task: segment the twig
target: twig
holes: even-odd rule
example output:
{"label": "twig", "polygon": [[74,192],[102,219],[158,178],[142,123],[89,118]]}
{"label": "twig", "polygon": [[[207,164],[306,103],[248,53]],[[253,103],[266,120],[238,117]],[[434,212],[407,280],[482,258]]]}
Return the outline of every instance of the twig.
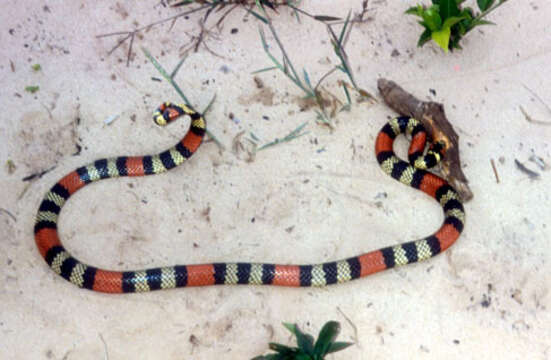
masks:
{"label": "twig", "polygon": [[219,27],[222,22],[230,12],[232,12],[235,8],[239,6],[239,4],[236,4],[232,6],[227,12],[222,15],[216,23],[216,26]]}
{"label": "twig", "polygon": [[364,16],[367,11],[368,4],[368,0],[363,0],[362,3],[362,10],[360,14],[358,14],[357,19],[360,21],[362,21]]}
{"label": "twig", "polygon": [[[210,37],[213,36],[211,31],[205,27],[205,23],[206,19],[203,18],[198,20],[198,23],[200,31],[198,35],[187,35],[191,37],[190,41],[180,47],[180,49],[184,49],[182,52],[185,54],[191,50],[196,53],[201,45],[202,44],[208,52],[209,52],[214,56],[225,59],[222,55],[216,53],[211,49],[210,49],[205,41],[206,35]],[[217,28],[217,25],[212,26]]]}
{"label": "twig", "polygon": [[528,87],[524,84],[522,84],[525,89],[526,89],[544,105],[549,112],[551,113],[551,107],[545,102],[543,100],[537,93]]}
{"label": "twig", "polygon": [[551,126],[551,122],[547,122],[539,120],[537,120],[531,117],[521,105],[519,105],[519,108],[523,114],[525,118],[528,122],[540,125],[549,126]]}
{"label": "twig", "polygon": [[354,333],[353,339],[355,344],[357,344],[361,349],[361,346],[358,335],[358,330],[356,326],[346,314],[337,306],[337,311],[341,312],[340,313],[345,319],[353,329]]}
{"label": "twig", "polygon": [[494,174],[496,179],[496,183],[500,184],[500,181],[495,164],[494,159],[490,159],[491,165],[493,169]]}
{"label": "twig", "polygon": [[[200,31],[198,39],[194,47],[194,52],[197,52],[200,44],[202,42],[203,38],[203,34],[205,33],[204,20],[199,20],[199,23]],[[208,11],[211,10],[210,8],[206,13],[208,14]]]}
{"label": "twig", "polygon": [[97,35],[96,37],[98,38],[124,34],[136,33],[141,31],[166,22],[171,20],[197,12],[206,8],[211,7],[210,3],[209,5],[204,5],[198,8],[194,9],[174,15],[167,18],[163,19],[157,21],[141,27],[132,31],[121,32],[117,32],[106,34]]}
{"label": "twig", "polygon": [[29,181],[33,180],[37,178],[41,178],[44,175],[52,170],[57,166],[55,165],[53,166],[40,172],[34,173],[23,178],[22,177],[22,181]]}
{"label": "twig", "polygon": [[130,39],[129,49],[128,50],[126,66],[128,67],[129,65],[132,52],[132,48],[135,36],[135,33],[133,33]]}
{"label": "twig", "polygon": [[169,21],[174,20],[180,17],[186,16],[199,11],[213,6],[209,4],[208,5],[204,5],[197,8],[174,15],[164,19],[159,20],[144,26],[138,28],[131,31],[121,31],[104,34],[96,35],[96,38],[100,38],[121,35],[127,35],[119,41],[109,52],[108,50],[108,55],[112,54],[116,49],[129,39],[130,39],[130,44],[127,57],[127,61],[126,65],[129,66],[130,59],[132,47],[135,35],[140,32],[144,30]]}
{"label": "twig", "polygon": [[100,332],[99,337],[103,344],[104,348],[104,360],[109,360],[108,349],[107,350],[107,345],[101,333]]}
{"label": "twig", "polygon": [[121,45],[128,39],[132,36],[131,34],[127,34],[127,36],[120,40],[118,42],[114,47],[110,49],[107,53],[108,57],[110,55]]}
{"label": "twig", "polygon": [[337,70],[337,67],[336,67],[332,69],[325,74],[319,79],[314,88],[314,91],[318,92],[318,89],[323,81],[324,80],[330,75]]}
{"label": "twig", "polygon": [[523,164],[519,161],[520,160],[515,159],[515,163],[518,169],[526,174],[532,179],[538,179],[540,176],[540,174],[534,171],[529,169]]}
{"label": "twig", "polygon": [[549,168],[548,166],[542,158],[534,154],[532,154],[528,160],[534,163],[543,171],[547,171]]}
{"label": "twig", "polygon": [[240,150],[245,150],[241,141],[241,137],[245,134],[245,130],[242,130],[233,138],[232,143],[232,151],[236,154],[238,154]]}
{"label": "twig", "polygon": [[2,212],[6,214],[11,218],[12,218],[14,222],[17,222],[17,218],[9,211],[7,209],[1,208],[0,207],[0,212]]}

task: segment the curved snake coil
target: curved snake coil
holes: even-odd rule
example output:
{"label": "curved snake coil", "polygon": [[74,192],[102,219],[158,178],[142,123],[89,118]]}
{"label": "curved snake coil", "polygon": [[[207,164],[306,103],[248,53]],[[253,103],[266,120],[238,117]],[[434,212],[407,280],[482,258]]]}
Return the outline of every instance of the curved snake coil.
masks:
{"label": "curved snake coil", "polygon": [[[61,179],[48,191],[39,207],[34,230],[36,244],[40,253],[53,271],[77,286],[100,292],[113,293],[140,292],[187,286],[206,286],[218,284],[243,284],[291,286],[321,286],[345,282],[398,266],[423,261],[444,251],[456,241],[464,227],[465,215],[458,194],[445,180],[424,170],[437,164],[443,154],[441,143],[433,143],[424,156],[427,135],[423,127],[417,120],[407,117],[398,117],[388,122],[378,134],[375,147],[376,157],[384,172],[399,181],[424,192],[436,199],[443,208],[445,216],[444,223],[436,233],[422,239],[380,249],[342,260],[310,265],[284,265],[241,262],[237,263],[217,263],[194,265],[181,265],[134,271],[111,271],[97,268],[83,263],[74,257],[63,247],[57,232],[58,217],[64,204],[72,194],[89,183],[102,179],[124,176],[141,176],[162,173],[179,165],[191,157],[201,144],[206,128],[206,123],[202,116],[187,106],[163,103],[154,114],[154,121],[159,125],[165,125],[181,115],[191,116],[190,129],[182,140],[172,148],[158,154],[138,157],[121,157],[97,160],[91,164],[78,168]],[[401,133],[411,134],[412,139],[408,154],[409,163],[399,159],[393,152],[393,140]]]}

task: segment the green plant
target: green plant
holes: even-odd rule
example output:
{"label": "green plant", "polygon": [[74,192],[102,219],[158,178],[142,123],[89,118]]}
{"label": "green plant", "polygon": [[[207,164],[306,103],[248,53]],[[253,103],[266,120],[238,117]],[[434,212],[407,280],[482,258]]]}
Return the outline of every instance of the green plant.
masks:
{"label": "green plant", "polygon": [[462,3],[466,0],[432,0],[432,4],[429,8],[420,4],[410,8],[406,12],[406,14],[415,15],[422,19],[419,23],[425,28],[424,32],[420,35],[418,42],[419,48],[432,39],[447,53],[448,50],[461,49],[459,42],[466,34],[477,26],[484,25],[494,25],[494,23],[483,19],[491,12],[509,0],[477,0],[477,4],[480,11],[476,15],[471,7],[462,7]]}
{"label": "green plant", "polygon": [[269,343],[269,348],[275,351],[275,354],[270,354],[253,358],[252,360],[323,360],[327,354],[342,350],[352,345],[352,343],[346,342],[339,342],[335,341],[340,331],[340,324],[335,321],[328,321],[322,328],[314,344],[314,339],[311,335],[303,333],[296,324],[282,323],[296,338],[298,347],[290,347],[276,343]]}
{"label": "green plant", "polygon": [[[359,88],[353,76],[352,69],[349,63],[348,57],[344,49],[344,45],[351,30],[351,26],[352,22],[350,12],[344,21],[337,17],[322,15],[312,15],[296,7],[287,1],[287,6],[294,10],[297,17],[301,14],[323,23],[326,26],[334,52],[341,62],[326,73],[314,84],[311,79],[307,70],[303,67],[301,76],[299,74],[280,40],[271,20],[266,11],[265,6],[265,2],[257,2],[257,8],[260,13],[249,10],[249,12],[262,22],[267,25],[281,53],[281,60],[278,60],[275,55],[271,52],[271,48],[266,39],[263,29],[259,29],[261,42],[265,52],[274,65],[258,70],[252,73],[257,73],[274,70],[276,69],[280,71],[305,93],[304,100],[312,100],[316,104],[318,109],[315,109],[319,122],[332,128],[334,127],[333,123],[331,119],[333,115],[327,111],[327,105],[331,101],[327,99],[334,96],[322,91],[322,82],[329,76],[338,70],[345,74],[351,83],[351,87],[359,93],[361,97],[368,99],[374,99],[374,97],[366,91]],[[345,105],[341,107],[339,111],[349,110],[351,105],[351,98],[348,89],[349,85],[344,81],[340,80],[339,83],[343,88],[347,101]],[[343,24],[342,28],[338,36],[332,28],[339,22]]]}

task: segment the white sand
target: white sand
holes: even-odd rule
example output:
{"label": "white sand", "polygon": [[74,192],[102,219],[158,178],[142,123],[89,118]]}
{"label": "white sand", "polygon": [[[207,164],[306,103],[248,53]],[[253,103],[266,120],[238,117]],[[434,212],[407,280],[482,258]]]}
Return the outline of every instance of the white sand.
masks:
{"label": "white sand", "polygon": [[[139,49],[144,46],[170,70],[179,60],[183,48],[197,32],[198,15],[150,30],[134,42],[135,57],[127,68],[125,62],[128,43],[107,56],[117,37],[97,39],[98,34],[130,29],[176,13],[151,1],[136,2],[28,1],[6,0],[0,18],[0,105],[0,206],[18,219],[0,211],[0,359],[105,359],[161,359],[247,359],[266,351],[268,341],[293,343],[281,322],[296,322],[304,329],[315,334],[330,319],[342,322],[341,340],[358,342],[355,346],[328,359],[551,359],[550,174],[528,160],[534,154],[550,165],[550,127],[526,121],[519,105],[536,120],[551,122],[551,86],[549,69],[551,62],[551,1],[511,1],[489,17],[499,25],[473,31],[462,43],[465,50],[446,55],[432,44],[419,49],[415,45],[421,29],[415,18],[401,14],[413,1],[370,1],[368,16],[373,19],[355,27],[346,47],[359,85],[374,94],[379,76],[394,80],[420,98],[444,102],[448,117],[460,135],[462,161],[475,197],[466,205],[467,223],[464,233],[452,249],[432,260],[326,289],[292,289],[272,287],[208,287],[119,296],[80,290],[53,273],[38,254],[33,239],[33,217],[46,190],[68,171],[101,157],[155,153],[174,144],[185,131],[185,121],[166,129],[155,127],[150,114],[162,100],[180,100],[170,85],[150,80],[160,76]],[[189,56],[176,79],[196,107],[202,110],[216,93],[217,98],[208,116],[209,128],[227,147],[222,153],[213,142],[204,144],[190,162],[162,176],[104,181],[88,187],[73,197],[61,213],[60,234],[67,248],[85,262],[113,269],[132,269],[164,265],[236,260],[287,263],[310,263],[342,258],[431,234],[442,221],[441,209],[433,200],[389,178],[378,168],[373,151],[375,135],[392,112],[383,102],[354,104],[351,112],[338,113],[334,132],[316,124],[313,110],[300,112],[300,90],[279,72],[260,73],[265,89],[257,90],[251,71],[271,65],[260,45],[257,21],[237,9],[205,40],[215,57],[204,47]],[[337,62],[323,25],[302,17],[302,26],[283,8],[273,21],[299,72],[306,66],[314,82]],[[306,120],[308,135],[259,153],[253,163],[231,150],[233,137],[245,130],[268,142],[287,133]],[[313,13],[346,16],[349,7],[358,12],[361,1],[308,1],[303,8]],[[539,180],[531,180],[514,165],[515,158],[541,174]],[[326,80],[326,88],[344,101],[336,74]],[[21,178],[56,166],[36,181],[24,182]],[[495,159],[501,183],[497,183],[489,159]],[[35,95],[23,91],[28,84],[41,86]],[[11,175],[4,164],[11,159],[17,168]],[[35,73],[30,66],[38,62],[43,69]],[[109,126],[103,121],[119,114]],[[73,157],[78,143],[83,150]],[[396,147],[404,153],[404,140]]]}

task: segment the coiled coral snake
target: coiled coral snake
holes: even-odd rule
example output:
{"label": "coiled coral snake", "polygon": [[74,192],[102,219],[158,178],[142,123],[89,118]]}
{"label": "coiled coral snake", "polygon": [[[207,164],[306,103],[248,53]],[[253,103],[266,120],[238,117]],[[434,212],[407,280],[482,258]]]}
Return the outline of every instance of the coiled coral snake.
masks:
{"label": "coiled coral snake", "polygon": [[[444,251],[456,241],[464,227],[465,215],[458,193],[443,179],[424,170],[436,165],[444,153],[440,143],[433,143],[425,155],[424,151],[427,135],[423,127],[417,120],[407,117],[399,117],[389,121],[378,134],[375,146],[376,157],[384,172],[399,181],[424,192],[436,199],[444,209],[445,219],[439,230],[425,238],[387,247],[342,260],[310,265],[284,265],[241,262],[237,263],[218,263],[195,265],[180,265],[134,271],[109,271],[85,264],[74,257],[63,247],[57,232],[58,218],[62,207],[72,194],[86,185],[98,180],[123,176],[142,176],[162,173],[179,165],[191,157],[200,146],[206,130],[206,123],[202,116],[187,106],[164,103],[154,112],[154,121],[159,125],[165,125],[181,115],[188,115],[191,119],[191,126],[183,139],[174,146],[158,154],[138,157],[119,157],[99,160],[75,170],[61,179],[48,191],[39,207],[34,230],[37,248],[52,270],[77,286],[100,292],[113,293],[140,292],[188,286],[205,286],[219,284],[243,284],[291,286],[321,286],[345,282],[398,266],[423,261]],[[409,163],[399,159],[393,152],[393,140],[401,133],[408,133],[412,138],[408,154]]]}

